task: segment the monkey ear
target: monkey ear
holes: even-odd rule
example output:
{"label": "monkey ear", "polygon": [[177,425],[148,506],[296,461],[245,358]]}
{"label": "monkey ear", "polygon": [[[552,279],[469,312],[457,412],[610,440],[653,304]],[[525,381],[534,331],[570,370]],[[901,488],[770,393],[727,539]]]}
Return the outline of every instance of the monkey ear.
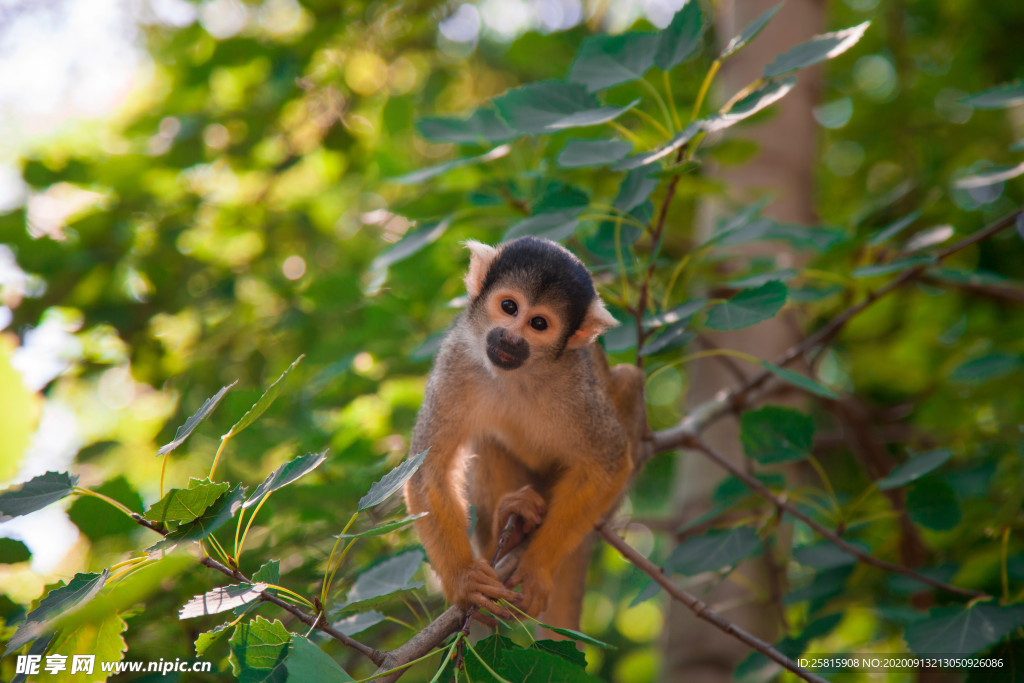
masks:
{"label": "monkey ear", "polygon": [[475,299],[480,293],[487,273],[498,252],[495,248],[474,240],[467,240],[464,244],[471,253],[470,265],[464,279],[468,293],[471,299]]}
{"label": "monkey ear", "polygon": [[566,348],[573,349],[581,348],[593,342],[608,329],[621,324],[606,309],[599,295],[594,299],[589,308],[586,316],[580,327],[569,339]]}

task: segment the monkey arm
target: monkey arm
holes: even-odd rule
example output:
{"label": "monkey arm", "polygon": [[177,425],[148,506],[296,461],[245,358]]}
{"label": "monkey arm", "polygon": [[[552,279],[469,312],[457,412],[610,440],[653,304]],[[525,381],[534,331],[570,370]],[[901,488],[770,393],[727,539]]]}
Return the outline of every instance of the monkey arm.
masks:
{"label": "monkey arm", "polygon": [[[449,410],[428,411],[419,418],[412,445],[413,451],[431,448],[422,466],[406,485],[405,490],[408,510],[412,513],[430,513],[415,522],[416,528],[434,570],[440,579],[447,600],[464,608],[475,605],[505,618],[510,618],[508,611],[494,603],[499,599],[518,601],[522,597],[503,586],[494,569],[484,560],[475,560],[468,535],[468,516],[466,503],[460,494],[462,489],[460,451],[466,437],[464,430],[458,429],[454,420],[446,420],[441,415],[458,415],[457,406],[446,406]],[[438,405],[428,399],[425,405]]]}
{"label": "monkey arm", "polygon": [[589,458],[582,458],[564,472],[548,497],[547,513],[541,525],[532,533],[530,542],[521,560],[519,567],[509,583],[513,586],[521,582],[524,596],[523,609],[535,617],[546,609],[553,584],[553,576],[567,556],[573,552],[615,501],[627,482],[630,472],[630,458],[621,456],[606,467]]}

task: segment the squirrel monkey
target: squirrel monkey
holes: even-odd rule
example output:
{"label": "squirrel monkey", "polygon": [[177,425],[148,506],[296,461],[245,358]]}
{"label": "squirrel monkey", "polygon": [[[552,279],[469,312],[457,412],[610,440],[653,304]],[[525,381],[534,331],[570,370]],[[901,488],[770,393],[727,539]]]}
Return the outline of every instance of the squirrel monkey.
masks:
{"label": "squirrel monkey", "polygon": [[[618,322],[607,312],[583,263],[564,247],[544,239],[525,237],[494,247],[470,240],[471,261],[465,280],[470,300],[465,311],[448,331],[431,372],[411,444],[412,453],[430,449],[422,466],[406,485],[407,506],[411,513],[430,512],[414,524],[449,602],[467,608],[473,604],[507,620],[512,615],[495,601],[507,599],[534,617],[543,612],[551,625],[577,628],[590,543],[584,542],[594,525],[615,505],[632,471],[632,462],[646,428],[642,371],[634,366],[609,367],[596,338]],[[513,512],[522,518],[521,534],[530,534],[530,541],[512,578],[504,586],[489,564],[501,530]],[[468,503],[477,507],[476,543],[481,559],[475,559],[468,535]],[[521,594],[509,589],[521,584]]]}

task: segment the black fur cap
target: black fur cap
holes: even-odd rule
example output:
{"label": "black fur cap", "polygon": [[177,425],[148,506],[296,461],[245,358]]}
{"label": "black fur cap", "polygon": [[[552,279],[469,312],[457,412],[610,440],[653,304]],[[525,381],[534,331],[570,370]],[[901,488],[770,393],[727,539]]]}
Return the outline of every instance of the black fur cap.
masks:
{"label": "black fur cap", "polygon": [[487,293],[499,284],[507,284],[522,291],[530,303],[551,303],[563,312],[567,324],[566,337],[578,330],[586,316],[591,304],[597,296],[590,273],[580,259],[556,242],[532,236],[525,236],[502,245],[486,275],[477,301],[484,300]]}

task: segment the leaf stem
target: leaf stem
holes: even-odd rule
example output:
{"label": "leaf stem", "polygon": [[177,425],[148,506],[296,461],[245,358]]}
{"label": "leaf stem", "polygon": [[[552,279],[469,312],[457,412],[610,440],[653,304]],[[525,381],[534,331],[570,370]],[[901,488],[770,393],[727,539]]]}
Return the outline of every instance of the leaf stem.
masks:
{"label": "leaf stem", "polygon": [[634,107],[630,111],[638,114],[653,124],[666,137],[671,138],[674,131],[674,127],[667,107],[661,96],[653,85],[644,78],[638,80],[651,92],[659,106],[668,124],[668,129],[664,126],[653,117],[640,109],[639,107]]}
{"label": "leaf stem", "polygon": [[610,121],[605,125],[608,125],[614,129],[622,136],[632,141],[637,147],[637,152],[647,148],[642,140],[634,133],[620,124],[614,121]]}
{"label": "leaf stem", "polygon": [[212,483],[214,480],[214,476],[220,457],[232,435],[230,431],[221,437],[221,442],[215,455],[208,477]]}
{"label": "leaf stem", "polygon": [[135,520],[135,513],[119,502],[105,495],[81,487],[75,486],[72,490],[77,493],[97,498],[115,507],[120,511]]}
{"label": "leaf stem", "polygon": [[663,71],[663,80],[666,93],[666,98],[671,111],[672,117],[676,130],[681,130],[682,128],[681,121],[678,114],[674,99],[669,71]]}
{"label": "leaf stem", "polygon": [[685,268],[691,259],[692,252],[686,255],[675,268],[670,278],[663,298],[662,309],[667,310],[669,303],[671,293],[678,277]]}
{"label": "leaf stem", "polygon": [[478,660],[491,675],[500,683],[510,683],[509,681],[498,674],[493,670],[475,650],[471,644],[467,641],[465,644],[469,651],[473,653]]}
{"label": "leaf stem", "polygon": [[[234,556],[237,564],[237,562],[241,555],[248,532],[256,516],[261,508],[273,491],[270,491],[265,494],[250,517],[244,532],[242,533],[241,542],[238,541],[238,527],[236,527],[236,540]],[[239,527],[241,522],[242,517],[240,514],[239,521]]]}
{"label": "leaf stem", "polygon": [[720,60],[716,59],[711,65],[703,81],[693,108],[690,121],[692,122],[697,120],[705,98],[711,84],[721,65]]}
{"label": "leaf stem", "polygon": [[211,534],[208,538],[214,548],[220,556],[223,561],[229,565],[233,565],[235,564],[234,560],[226,551],[216,538]]}
{"label": "leaf stem", "polygon": [[[321,596],[321,603],[326,603],[327,595],[335,574],[330,570],[339,544],[341,539],[337,537],[330,555],[325,572]],[[345,534],[354,522],[358,514],[358,509],[351,517],[343,529],[341,535]],[[342,555],[343,559],[345,553],[351,545],[352,539]],[[339,559],[339,567],[341,559]]]}
{"label": "leaf stem", "polygon": [[162,461],[161,467],[160,480],[160,498],[162,499],[164,496],[164,489],[165,475],[167,463],[170,452],[164,454]]}

